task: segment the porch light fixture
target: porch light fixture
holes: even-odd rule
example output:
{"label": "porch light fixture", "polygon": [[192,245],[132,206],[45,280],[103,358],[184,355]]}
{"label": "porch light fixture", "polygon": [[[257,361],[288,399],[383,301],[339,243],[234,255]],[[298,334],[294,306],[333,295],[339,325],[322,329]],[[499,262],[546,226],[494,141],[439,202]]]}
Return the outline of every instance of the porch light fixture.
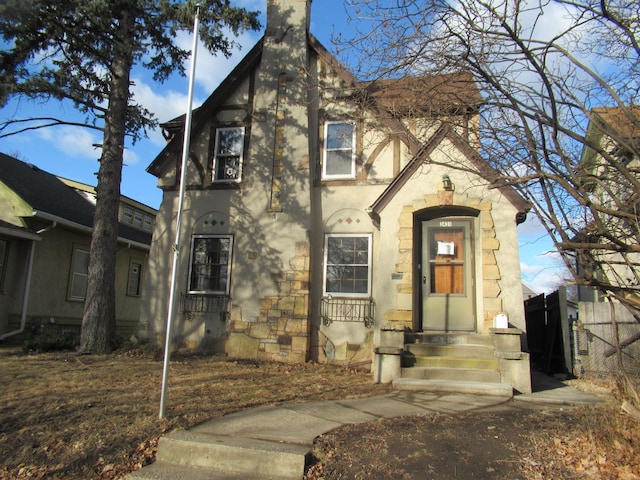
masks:
{"label": "porch light fixture", "polygon": [[447,191],[452,191],[454,190],[454,186],[449,176],[447,175],[443,175],[442,178],[442,185],[444,190]]}

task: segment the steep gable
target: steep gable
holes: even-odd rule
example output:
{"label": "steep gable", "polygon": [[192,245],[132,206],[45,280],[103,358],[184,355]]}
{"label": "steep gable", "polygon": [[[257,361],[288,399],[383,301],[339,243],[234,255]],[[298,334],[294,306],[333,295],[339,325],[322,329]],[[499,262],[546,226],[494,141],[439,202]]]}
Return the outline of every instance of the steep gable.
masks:
{"label": "steep gable", "polygon": [[[23,226],[35,229],[41,228],[43,220],[50,221],[60,220],[79,229],[90,231],[93,226],[94,204],[56,176],[37,167],[4,154],[0,152],[0,182],[22,202],[24,211],[17,213],[21,218]],[[146,245],[151,243],[151,233],[142,231],[127,225],[120,223],[118,229],[118,234],[121,240],[131,241]]]}

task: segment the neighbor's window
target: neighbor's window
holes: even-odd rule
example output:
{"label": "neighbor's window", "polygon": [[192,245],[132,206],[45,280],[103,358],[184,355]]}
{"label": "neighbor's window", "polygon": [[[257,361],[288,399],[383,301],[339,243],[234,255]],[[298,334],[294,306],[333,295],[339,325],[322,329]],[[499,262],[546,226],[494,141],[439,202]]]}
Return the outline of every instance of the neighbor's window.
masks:
{"label": "neighbor's window", "polygon": [[324,179],[351,179],[355,178],[355,125],[350,122],[326,122],[325,127],[324,136],[323,173],[322,175]]}
{"label": "neighbor's window", "polygon": [[325,272],[324,293],[341,296],[370,296],[371,270],[371,234],[326,234],[325,239]]}
{"label": "neighbor's window", "polygon": [[8,241],[0,239],[0,293],[4,292],[4,283],[6,266],[7,262],[6,261],[8,250]]}
{"label": "neighbor's window", "polygon": [[89,260],[89,251],[81,248],[75,247],[72,256],[72,261],[68,296],[69,300],[78,301],[84,301],[86,296]]}
{"label": "neighbor's window", "polygon": [[232,128],[220,128],[216,130],[216,137],[213,164],[213,182],[239,182],[241,179],[241,171],[243,158],[244,136],[244,127],[234,127]]}
{"label": "neighbor's window", "polygon": [[127,296],[140,296],[141,287],[142,269],[142,264],[138,262],[131,261],[129,267],[129,271],[127,287]]}
{"label": "neighbor's window", "polygon": [[191,258],[188,293],[213,294],[220,294],[225,295],[229,293],[229,288],[233,237],[229,235],[199,235],[192,237]]}

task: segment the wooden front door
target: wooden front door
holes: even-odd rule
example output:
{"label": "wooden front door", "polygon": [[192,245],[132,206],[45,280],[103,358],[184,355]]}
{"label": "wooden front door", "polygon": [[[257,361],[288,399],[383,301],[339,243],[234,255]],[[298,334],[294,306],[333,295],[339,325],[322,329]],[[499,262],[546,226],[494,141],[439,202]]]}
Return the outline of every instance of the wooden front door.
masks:
{"label": "wooden front door", "polygon": [[475,331],[473,282],[472,225],[471,220],[439,218],[422,222],[422,260],[421,264],[422,278],[422,330],[441,331]]}

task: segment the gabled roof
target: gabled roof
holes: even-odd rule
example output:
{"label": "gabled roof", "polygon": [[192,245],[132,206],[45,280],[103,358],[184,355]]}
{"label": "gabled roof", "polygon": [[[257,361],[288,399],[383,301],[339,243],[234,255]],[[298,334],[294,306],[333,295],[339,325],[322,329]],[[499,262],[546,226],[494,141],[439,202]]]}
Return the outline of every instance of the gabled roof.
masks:
{"label": "gabled roof", "polygon": [[[0,153],[0,181],[31,207],[34,213],[32,216],[48,219],[54,218],[64,220],[69,225],[74,225],[81,229],[91,230],[93,225],[94,205],[54,175],[43,170],[34,165],[26,163],[8,155]],[[118,234],[121,240],[135,242],[150,246],[151,234],[120,223],[118,229]]]}
{"label": "gabled roof", "polygon": [[629,107],[601,107],[595,108],[591,111],[592,115],[589,130],[593,129],[597,129],[605,133],[615,132],[616,136],[620,138],[636,138],[640,137],[640,106],[631,106]]}
{"label": "gabled roof", "polygon": [[[414,157],[371,207],[372,213],[377,214],[388,202],[442,140],[447,137],[463,151],[484,178],[491,183],[497,179],[496,172],[458,135],[449,127],[444,127],[425,146],[399,119],[403,116],[393,114],[410,112],[417,105],[428,105],[417,112],[425,114],[425,108],[438,113],[443,111],[461,113],[479,108],[483,100],[470,74],[462,72],[426,77],[407,77],[399,79],[379,80],[372,82],[359,82],[312,34],[308,34],[308,47],[326,63],[345,84],[354,88],[354,94],[364,98],[366,107],[370,109],[394,132],[407,144],[411,152],[417,152]],[[199,108],[193,111],[193,132],[199,132],[213,112],[225,101],[227,96],[245,75],[258,66],[262,55],[264,38],[259,41],[230,74]],[[184,123],[184,115],[165,123],[165,127],[177,132],[146,170],[159,177],[169,158],[168,153],[178,154],[182,145],[183,131],[177,131]],[[531,206],[511,186],[497,186],[519,211],[518,222],[523,221]]]}
{"label": "gabled roof", "polygon": [[[415,155],[369,208],[370,215],[375,218],[379,218],[380,213],[413,175],[423,163],[427,162],[430,154],[441,144],[443,140],[447,139],[461,151],[480,175],[492,185],[500,178],[498,173],[473,149],[469,145],[463,138],[459,136],[449,124],[444,124],[433,134],[427,143],[423,145]],[[519,224],[524,220],[526,214],[532,206],[527,202],[510,186],[502,185],[494,186],[512,203],[519,213],[516,220]]]}
{"label": "gabled roof", "polygon": [[[247,54],[241,61],[199,108],[194,109],[192,123],[192,135],[202,129],[210,117],[213,111],[221,105],[227,96],[248,73],[252,69],[259,65],[262,52],[263,39],[261,39]],[[161,125],[162,126],[176,132],[176,133],[168,142],[160,153],[147,168],[147,172],[159,177],[162,173],[162,169],[171,154],[179,154],[182,146],[184,133],[182,126],[184,125],[185,115],[183,115]]]}
{"label": "gabled roof", "polygon": [[392,113],[422,116],[433,113],[450,112],[462,113],[471,109],[476,109],[484,102],[470,72],[457,72],[456,73],[380,80],[364,83],[369,97],[380,106]]}

